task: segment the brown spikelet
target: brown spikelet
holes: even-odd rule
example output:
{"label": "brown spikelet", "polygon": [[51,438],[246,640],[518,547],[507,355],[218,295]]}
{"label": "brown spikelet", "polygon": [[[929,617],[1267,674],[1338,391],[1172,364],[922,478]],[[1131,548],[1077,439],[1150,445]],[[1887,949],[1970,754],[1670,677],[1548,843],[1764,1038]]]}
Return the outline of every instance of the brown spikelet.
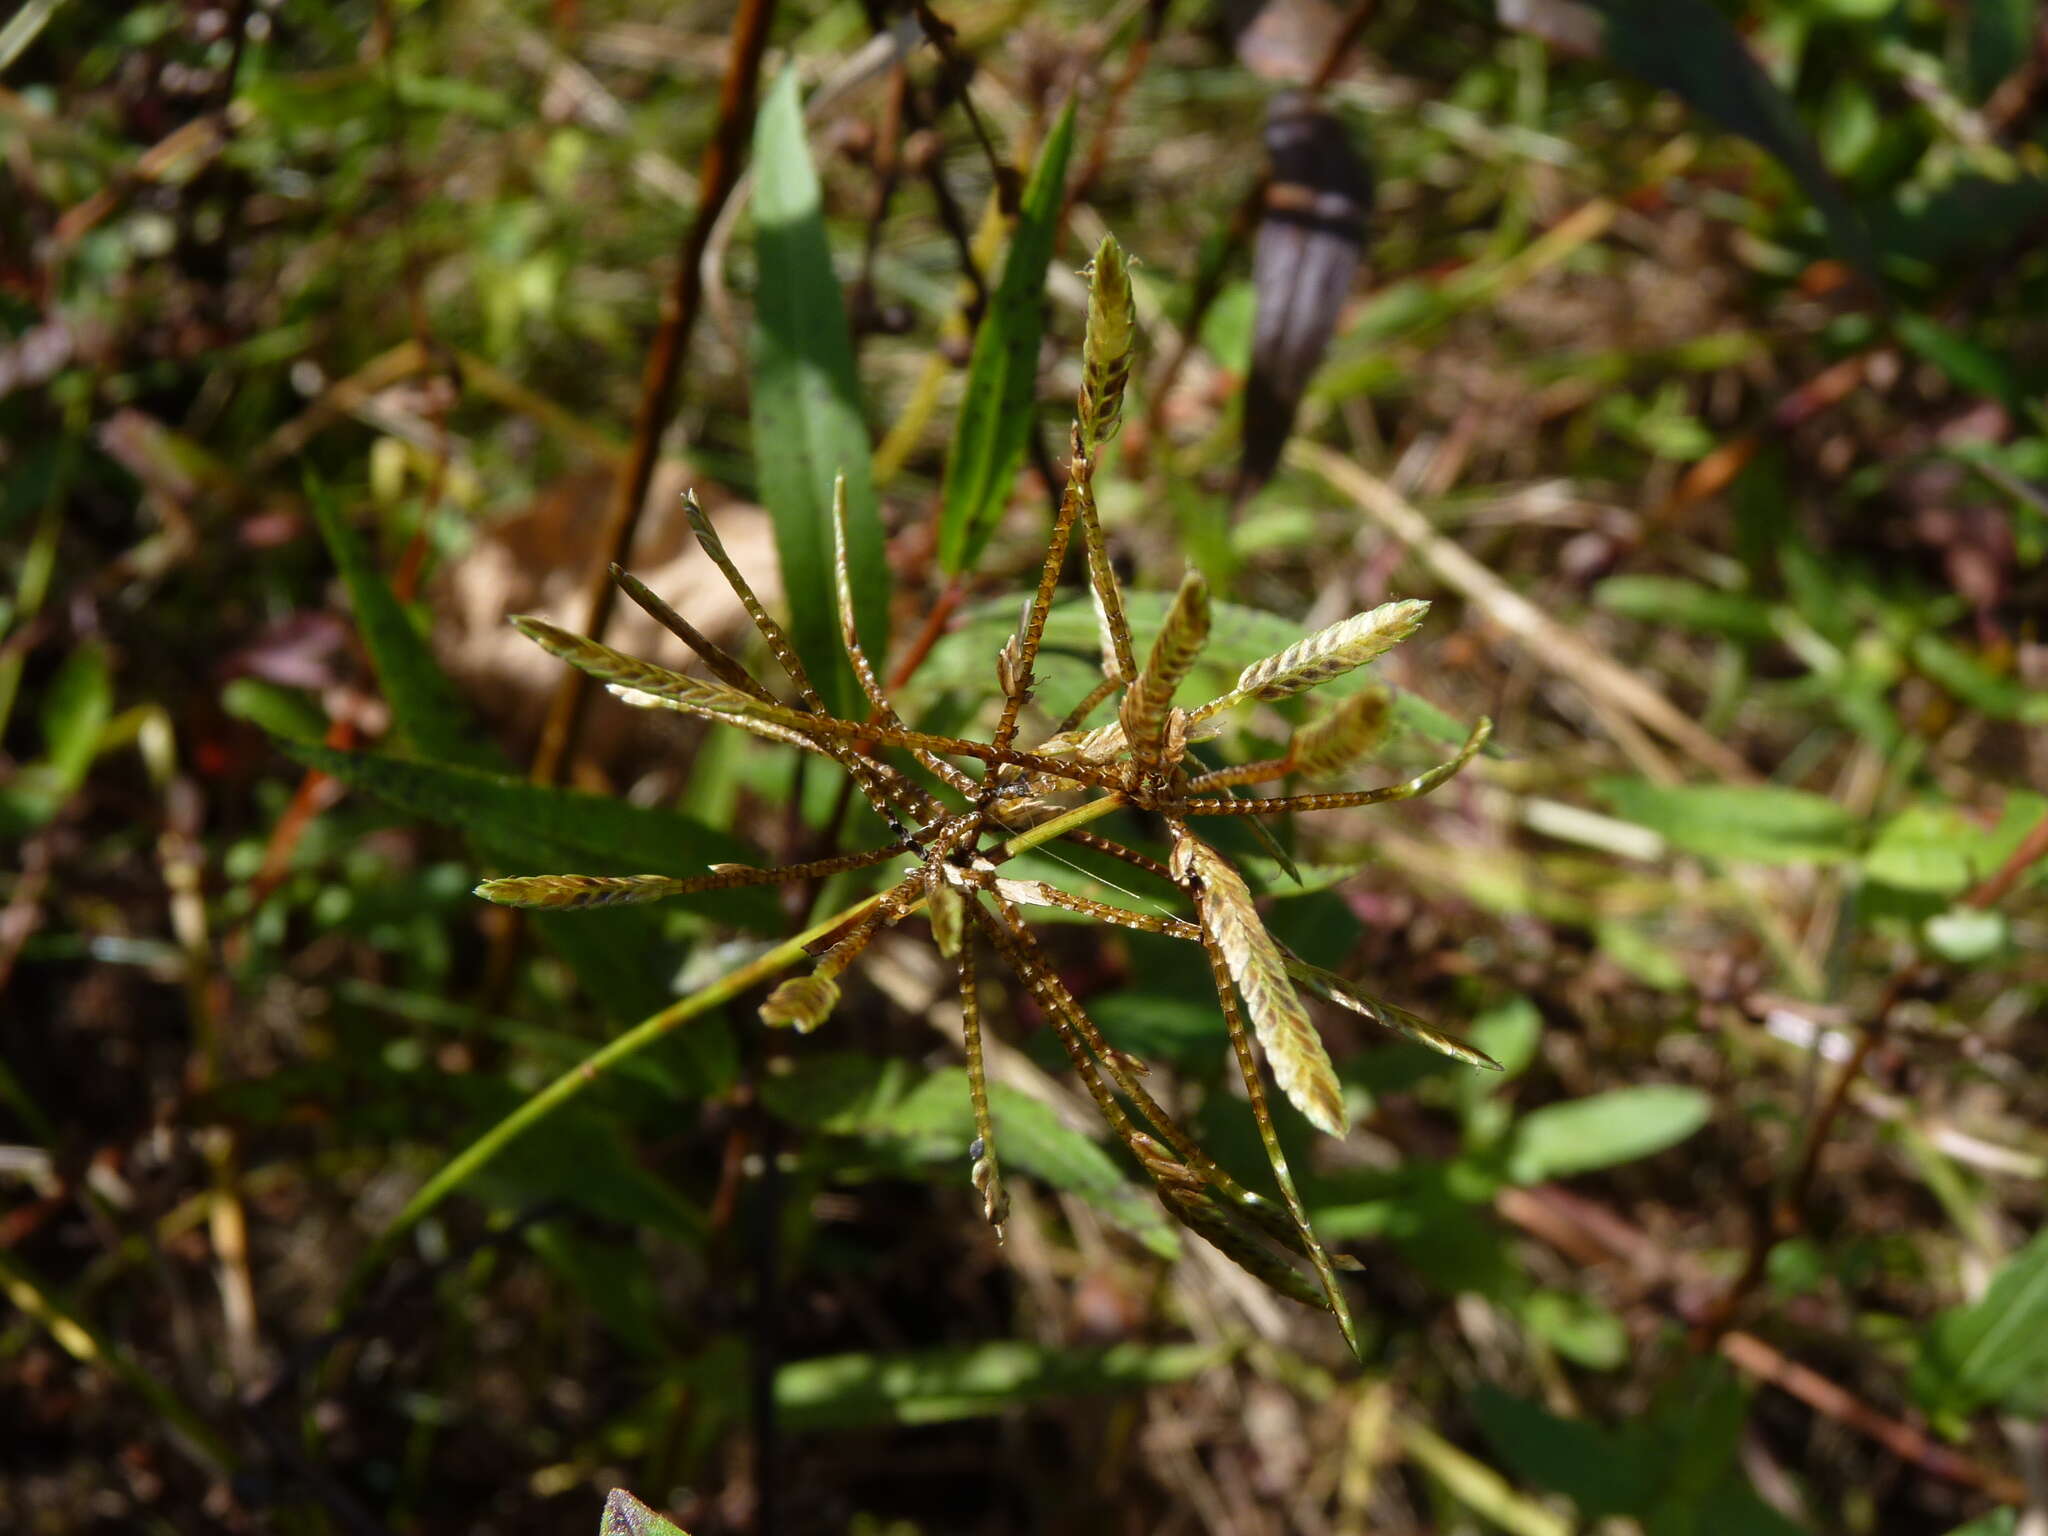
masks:
{"label": "brown spikelet", "polygon": [[927,900],[926,913],[936,946],[944,957],[951,958],[960,955],[965,922],[964,897],[959,889],[942,877],[932,881]]}
{"label": "brown spikelet", "polygon": [[1250,697],[1270,701],[1285,698],[1340,676],[1376,658],[1414,632],[1430,606],[1425,600],[1403,600],[1387,603],[1334,624],[1272,656],[1250,665],[1241,673],[1233,690],[1196,710],[1197,717],[1206,717]]}
{"label": "brown spikelet", "polygon": [[1130,628],[1117,577],[1109,555],[1090,483],[1083,479],[1075,488],[1076,515],[1083,537],[1093,600],[1101,636],[1104,675],[1128,682],[1136,675]]}
{"label": "brown spikelet", "polygon": [[759,1007],[758,1016],[764,1024],[775,1026],[793,1026],[801,1033],[807,1033],[819,1026],[831,1013],[839,1001],[840,989],[836,982],[826,977],[813,974],[788,979],[777,986]]}
{"label": "brown spikelet", "polygon": [[502,878],[483,881],[474,888],[474,894],[499,905],[538,910],[572,910],[655,901],[697,888],[693,882],[655,875],[625,876],[552,875]]}
{"label": "brown spikelet", "polygon": [[614,562],[609,568],[613,580],[636,604],[691,648],[715,676],[728,685],[762,700],[772,701],[772,696],[729,652],[698,630],[642,582]]}
{"label": "brown spikelet", "polygon": [[1135,334],[1135,313],[1127,259],[1116,239],[1105,236],[1088,268],[1089,300],[1083,355],[1083,378],[1076,405],[1082,451],[1092,456],[1099,446],[1114,437],[1120,423],[1122,400],[1132,363]]}
{"label": "brown spikelet", "polygon": [[1308,777],[1327,777],[1340,772],[1374,752],[1385,739],[1391,716],[1391,699],[1386,689],[1375,685],[1345,700],[1336,710],[1296,732],[1290,743],[1288,756],[1292,770]]}
{"label": "brown spikelet", "polygon": [[1201,927],[1213,942],[1238,990],[1277,1084],[1309,1121],[1327,1134],[1341,1137],[1348,1132],[1348,1116],[1337,1077],[1321,1040],[1288,979],[1280,949],[1260,921],[1249,889],[1225,858],[1183,829],[1176,829],[1172,866],[1177,877],[1192,886]]}
{"label": "brown spikelet", "polygon": [[517,615],[510,621],[524,634],[547,651],[604,683],[708,711],[748,713],[771,708],[760,700],[722,683],[692,677],[636,658],[532,616]]}
{"label": "brown spikelet", "polygon": [[1463,1041],[1435,1029],[1413,1013],[1370,996],[1344,978],[1289,953],[1284,957],[1288,976],[1317,995],[1346,1008],[1387,1029],[1400,1034],[1446,1056],[1472,1066],[1497,1072],[1504,1069],[1490,1055]]}
{"label": "brown spikelet", "polygon": [[1207,583],[1197,571],[1184,576],[1143,668],[1126,693],[1118,715],[1134,761],[1143,772],[1158,767],[1165,742],[1167,717],[1176,690],[1198,657],[1209,635],[1210,611]]}

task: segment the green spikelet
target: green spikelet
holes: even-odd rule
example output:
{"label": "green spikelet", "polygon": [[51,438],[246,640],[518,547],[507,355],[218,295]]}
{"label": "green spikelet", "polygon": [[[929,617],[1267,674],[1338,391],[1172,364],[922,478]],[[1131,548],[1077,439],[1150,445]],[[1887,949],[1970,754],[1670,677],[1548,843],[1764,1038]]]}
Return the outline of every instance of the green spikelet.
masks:
{"label": "green spikelet", "polygon": [[1099,446],[1114,437],[1120,425],[1122,401],[1133,358],[1135,315],[1127,258],[1113,237],[1104,238],[1088,268],[1089,304],[1084,346],[1083,377],[1076,405],[1083,451],[1092,457]]}

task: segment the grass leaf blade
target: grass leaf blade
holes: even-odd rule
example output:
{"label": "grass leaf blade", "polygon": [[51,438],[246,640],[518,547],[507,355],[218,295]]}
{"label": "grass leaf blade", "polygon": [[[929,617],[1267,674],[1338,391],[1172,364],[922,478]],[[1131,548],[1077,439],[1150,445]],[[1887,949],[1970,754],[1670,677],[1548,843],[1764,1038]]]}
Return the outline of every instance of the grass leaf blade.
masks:
{"label": "grass leaf blade", "polygon": [[849,327],[826,236],[819,183],[809,152],[795,73],[789,70],[771,87],[760,109],[755,136],[755,218],[759,283],[753,362],[753,443],[760,493],[773,522],[793,643],[833,713],[852,714],[858,701],[852,674],[838,651],[832,572],[834,479],[845,475],[848,506],[848,559],[862,635],[878,665],[886,650],[888,576],[870,469],[872,445],[861,410]]}
{"label": "grass leaf blade", "polygon": [[975,339],[961,415],[945,474],[939,541],[940,559],[949,574],[972,570],[1006,503],[1034,421],[1033,400],[1039,350],[1046,323],[1045,277],[1058,229],[1074,126],[1074,106],[1069,101],[1048,135],[1023,197],[1022,209],[1000,279]]}

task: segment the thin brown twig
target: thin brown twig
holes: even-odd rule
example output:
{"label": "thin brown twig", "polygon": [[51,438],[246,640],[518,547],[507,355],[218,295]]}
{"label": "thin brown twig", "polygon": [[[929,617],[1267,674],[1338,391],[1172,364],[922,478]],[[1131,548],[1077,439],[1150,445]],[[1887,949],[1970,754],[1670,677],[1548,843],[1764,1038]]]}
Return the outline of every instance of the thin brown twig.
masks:
{"label": "thin brown twig", "polygon": [[[1739,1310],[1761,1283],[1775,1246],[1803,1230],[1820,1160],[1856,1082],[1860,1081],[1872,1056],[1888,1036],[1898,1005],[1920,985],[1927,969],[1917,956],[1891,975],[1854,1047],[1812,1119],[1798,1161],[1781,1197],[1757,1221],[1743,1270],[1701,1320],[1695,1331],[1695,1346],[1703,1347],[1720,1339]],[[2048,815],[2043,815],[1999,868],[1964,895],[1961,905],[1988,911],[2006,896],[2032,866],[2048,855]]]}
{"label": "thin brown twig", "polygon": [[[615,589],[608,575],[610,565],[627,563],[658,454],[661,435],[672,416],[678,375],[702,302],[701,257],[718,216],[737,183],[745,144],[752,131],[759,73],[776,0],[743,0],[731,34],[731,52],[722,88],[717,129],[704,152],[700,173],[701,200],[682,242],[662,317],[646,359],[631,448],[618,474],[600,538],[600,550],[584,592],[585,632],[601,638],[612,610]],[[537,783],[557,780],[574,743],[587,694],[582,674],[571,670],[553,694],[530,774]]]}

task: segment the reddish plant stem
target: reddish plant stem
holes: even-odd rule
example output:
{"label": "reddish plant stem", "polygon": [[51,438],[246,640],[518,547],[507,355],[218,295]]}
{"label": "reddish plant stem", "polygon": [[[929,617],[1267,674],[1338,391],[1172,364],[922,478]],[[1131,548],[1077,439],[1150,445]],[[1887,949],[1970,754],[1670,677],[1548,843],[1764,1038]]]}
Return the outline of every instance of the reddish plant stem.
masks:
{"label": "reddish plant stem", "polygon": [[[680,366],[702,304],[701,261],[714,224],[738,181],[745,145],[752,132],[759,74],[776,0],[743,0],[731,34],[731,51],[721,93],[718,125],[701,161],[699,204],[683,240],[662,317],[646,358],[631,447],[617,477],[584,598],[583,633],[602,639],[613,606],[615,589],[608,574],[611,564],[626,564],[657,459],[662,432],[672,416]],[[535,782],[553,783],[559,776],[573,746],[587,696],[583,674],[570,669],[552,698],[530,773]]]}
{"label": "reddish plant stem", "polygon": [[[1916,958],[1891,975],[1847,1062],[1837,1074],[1812,1121],[1798,1161],[1781,1197],[1755,1222],[1753,1239],[1742,1272],[1700,1320],[1695,1330],[1694,1346],[1703,1349],[1715,1345],[1763,1280],[1771,1253],[1778,1244],[1802,1231],[1820,1159],[1853,1089],[1888,1033],[1897,1007],[1921,981],[1926,969]],[[1961,905],[1990,911],[2048,851],[2048,816],[2042,817],[1999,868],[1965,895]]]}

